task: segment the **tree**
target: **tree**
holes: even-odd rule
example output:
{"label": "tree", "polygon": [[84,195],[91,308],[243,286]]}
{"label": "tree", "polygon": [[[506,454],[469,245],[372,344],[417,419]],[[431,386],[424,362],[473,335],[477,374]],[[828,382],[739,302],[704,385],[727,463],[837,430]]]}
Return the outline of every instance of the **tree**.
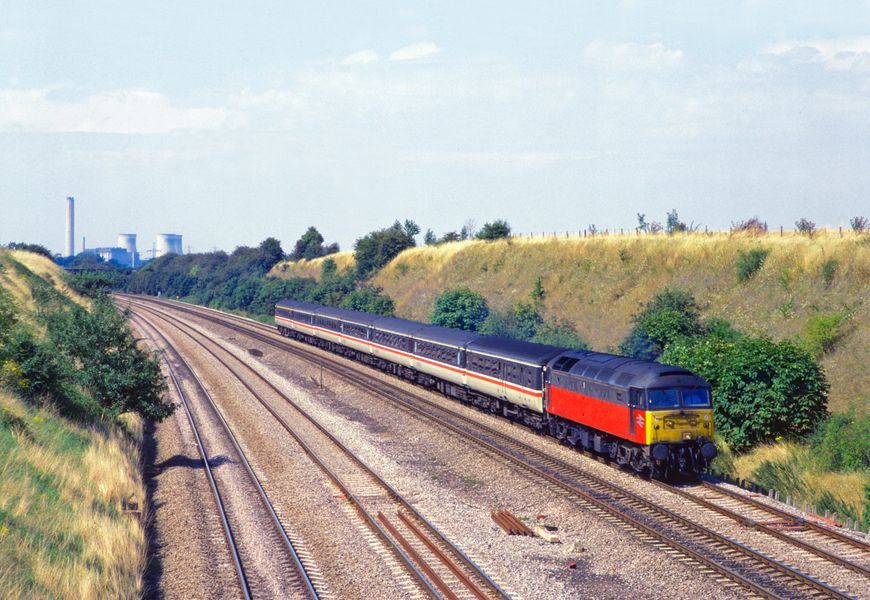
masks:
{"label": "tree", "polygon": [[370,286],[362,286],[345,296],[339,305],[342,308],[370,313],[385,316],[393,316],[395,306],[393,300],[388,296],[383,293],[381,288]]}
{"label": "tree", "polygon": [[375,231],[357,240],[354,247],[357,272],[358,276],[362,278],[370,277],[402,251],[415,246],[414,235],[419,232],[419,228],[411,221],[406,221],[404,228],[397,220],[391,227]]}
{"label": "tree", "polygon": [[666,346],[681,338],[701,335],[704,331],[700,321],[699,309],[693,297],[685,291],[667,289],[660,292],[633,317],[634,326],[620,346],[620,354],[646,360],[655,360],[663,351]]}
{"label": "tree", "polygon": [[323,246],[324,238],[315,227],[311,226],[306,231],[295,243],[293,252],[290,256],[291,260],[311,259],[337,252],[339,251],[338,244],[334,243],[327,246]]}
{"label": "tree", "polygon": [[758,235],[768,232],[768,227],[766,222],[762,222],[757,216],[755,216],[743,221],[732,222],[731,227],[732,232],[743,232]]}
{"label": "tree", "polygon": [[272,237],[268,237],[259,244],[259,249],[263,256],[265,269],[267,272],[277,263],[284,259],[284,253],[279,240]]}
{"label": "tree", "polygon": [[486,301],[481,294],[466,287],[452,290],[446,290],[437,297],[430,321],[436,325],[473,331],[478,331],[489,314],[489,310]]}
{"label": "tree", "polygon": [[798,232],[805,234],[809,237],[812,237],[815,232],[816,228],[816,223],[804,218],[802,218],[795,222],[795,226]]}
{"label": "tree", "polygon": [[173,412],[174,406],[163,399],[166,386],[157,361],[152,355],[139,348],[128,327],[125,319],[106,298],[94,301],[91,312],[75,305],[67,311],[54,312],[47,320],[48,337],[56,354],[66,357],[66,362],[75,366],[73,370],[75,381],[92,396],[105,414],[114,417],[131,410],[146,418],[162,419]]}
{"label": "tree", "polygon": [[428,246],[436,244],[438,240],[433,230],[428,228],[424,236],[424,244]]}
{"label": "tree", "polygon": [[855,233],[862,234],[870,228],[870,223],[866,217],[860,216],[857,216],[850,218],[850,225],[852,229]]}
{"label": "tree", "polygon": [[665,229],[669,235],[674,233],[687,231],[688,227],[685,223],[680,221],[676,208],[667,213],[667,217]]}
{"label": "tree", "polygon": [[638,226],[636,228],[636,232],[641,233],[645,233],[649,232],[650,224],[646,222],[645,214],[641,213],[637,213]]}
{"label": "tree", "polygon": [[415,222],[411,220],[405,220],[403,225],[403,229],[405,233],[408,237],[413,237],[419,234],[421,230],[419,226]]}
{"label": "tree", "polygon": [[479,232],[477,233],[476,238],[482,240],[493,240],[510,237],[511,232],[511,228],[507,221],[499,219],[492,222],[485,223]]}
{"label": "tree", "polygon": [[444,234],[437,243],[447,243],[459,241],[463,239],[460,234],[454,231],[449,231]]}
{"label": "tree", "polygon": [[827,416],[827,401],[828,385],[822,368],[810,354],[791,341],[775,342],[765,337],[742,336],[733,342],[710,336],[700,339],[684,338],[669,345],[661,358],[662,363],[682,366],[704,377],[712,385],[716,427],[731,446],[738,452],[760,442],[772,442],[778,437],[807,435]]}
{"label": "tree", "polygon": [[53,256],[49,250],[44,246],[39,244],[20,242],[11,242],[7,244],[7,248],[11,250],[23,250],[41,255],[53,261]]}

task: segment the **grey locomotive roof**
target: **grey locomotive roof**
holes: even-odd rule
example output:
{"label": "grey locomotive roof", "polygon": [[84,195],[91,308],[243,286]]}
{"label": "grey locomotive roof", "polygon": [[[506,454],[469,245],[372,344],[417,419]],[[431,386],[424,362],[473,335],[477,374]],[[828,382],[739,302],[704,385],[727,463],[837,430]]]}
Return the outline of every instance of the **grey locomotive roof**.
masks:
{"label": "grey locomotive roof", "polygon": [[456,347],[464,346],[469,342],[481,336],[472,332],[433,325],[424,325],[414,333],[414,337],[420,339]]}
{"label": "grey locomotive roof", "polygon": [[577,362],[567,371],[574,375],[623,387],[632,387],[706,386],[707,382],[702,378],[681,367],[625,357],[611,354],[586,351],[576,351],[564,354],[564,358],[576,358]]}
{"label": "grey locomotive roof", "polygon": [[468,343],[467,351],[475,351],[487,354],[496,354],[509,359],[514,359],[544,365],[556,356],[565,352],[565,348],[523,341],[497,336],[481,335]]}

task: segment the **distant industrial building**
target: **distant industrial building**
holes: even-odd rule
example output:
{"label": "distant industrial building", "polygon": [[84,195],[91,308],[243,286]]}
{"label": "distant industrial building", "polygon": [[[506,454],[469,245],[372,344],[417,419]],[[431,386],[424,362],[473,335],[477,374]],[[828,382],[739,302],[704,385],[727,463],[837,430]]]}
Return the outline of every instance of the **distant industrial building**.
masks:
{"label": "distant industrial building", "polygon": [[138,267],[140,262],[138,253],[136,247],[136,234],[126,233],[118,234],[117,246],[126,250],[129,255],[130,264],[128,265],[132,268]]}
{"label": "distant industrial building", "polygon": [[84,251],[85,254],[94,254],[100,257],[103,261],[108,262],[113,261],[123,266],[132,267],[133,265],[133,258],[126,248],[118,247],[96,247],[94,248],[89,248]]}
{"label": "distant industrial building", "polygon": [[165,233],[157,235],[154,257],[155,258],[169,254],[183,255],[182,244],[182,235],[178,234],[171,234]]}
{"label": "distant industrial building", "polygon": [[113,261],[118,264],[126,267],[135,268],[140,265],[140,259],[139,254],[136,248],[136,234],[118,234],[117,247],[100,247],[90,248],[83,250],[84,253],[97,255],[106,262]]}

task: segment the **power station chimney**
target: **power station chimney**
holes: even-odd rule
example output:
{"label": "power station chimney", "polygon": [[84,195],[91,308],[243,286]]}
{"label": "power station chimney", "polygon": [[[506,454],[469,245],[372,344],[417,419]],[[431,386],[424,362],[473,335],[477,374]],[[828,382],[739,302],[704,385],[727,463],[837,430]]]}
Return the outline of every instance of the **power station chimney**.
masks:
{"label": "power station chimney", "polygon": [[66,239],[65,256],[70,257],[75,255],[74,244],[74,239],[75,237],[74,232],[75,218],[74,197],[67,197],[66,231]]}

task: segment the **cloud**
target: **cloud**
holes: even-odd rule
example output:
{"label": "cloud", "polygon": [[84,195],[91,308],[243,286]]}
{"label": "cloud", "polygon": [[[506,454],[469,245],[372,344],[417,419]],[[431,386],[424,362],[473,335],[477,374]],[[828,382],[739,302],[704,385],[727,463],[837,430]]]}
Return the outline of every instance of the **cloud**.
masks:
{"label": "cloud", "polygon": [[152,134],[184,130],[211,130],[221,127],[229,113],[223,108],[198,107],[183,107],[174,104],[161,94],[145,90],[123,90],[102,92],[78,98],[70,98],[70,91],[60,88],[22,89],[0,89],[0,131],[76,132],[85,133]]}
{"label": "cloud", "polygon": [[[782,60],[790,63],[807,64],[818,64],[831,71],[847,71],[852,70],[870,72],[870,36],[862,37],[847,37],[820,39],[792,40],[781,41],[768,45],[759,52],[759,58],[763,61],[770,58]],[[758,63],[749,62],[748,65],[758,65]]]}
{"label": "cloud", "polygon": [[369,64],[378,61],[379,57],[378,53],[372,49],[366,49],[351,54],[344,58],[340,63],[342,65],[349,66],[354,65]]}
{"label": "cloud", "polygon": [[399,49],[391,53],[389,57],[389,61],[404,61],[417,60],[430,57],[440,52],[440,48],[435,44],[428,42],[420,42]]}
{"label": "cloud", "polygon": [[602,41],[594,41],[586,46],[584,50],[584,57],[587,63],[602,68],[617,70],[640,70],[668,68],[678,66],[683,60],[683,52],[678,49],[671,49],[659,42],[648,44],[629,43],[613,44]]}

